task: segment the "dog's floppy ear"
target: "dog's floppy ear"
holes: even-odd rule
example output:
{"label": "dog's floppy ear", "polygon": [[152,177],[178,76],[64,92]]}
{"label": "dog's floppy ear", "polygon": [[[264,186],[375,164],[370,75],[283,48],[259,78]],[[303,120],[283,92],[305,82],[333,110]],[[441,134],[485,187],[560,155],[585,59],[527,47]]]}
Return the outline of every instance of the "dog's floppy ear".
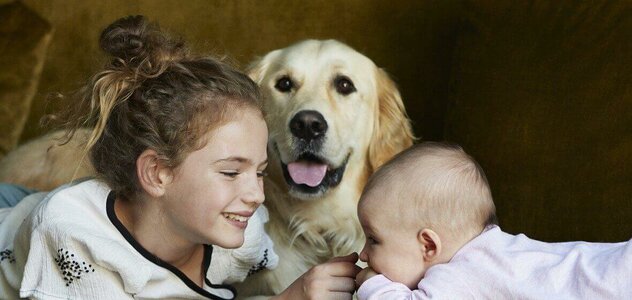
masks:
{"label": "dog's floppy ear", "polygon": [[280,50],[277,50],[270,52],[266,55],[251,62],[247,69],[247,74],[253,81],[259,85],[261,85],[264,75],[274,59],[280,54]]}
{"label": "dog's floppy ear", "polygon": [[406,113],[401,96],[395,84],[390,78],[386,72],[381,69],[377,69],[376,74],[376,78],[378,97],[378,102],[376,114],[376,119],[369,149],[368,163],[371,168],[371,173],[396,154],[411,146],[415,139],[411,127],[410,121]]}

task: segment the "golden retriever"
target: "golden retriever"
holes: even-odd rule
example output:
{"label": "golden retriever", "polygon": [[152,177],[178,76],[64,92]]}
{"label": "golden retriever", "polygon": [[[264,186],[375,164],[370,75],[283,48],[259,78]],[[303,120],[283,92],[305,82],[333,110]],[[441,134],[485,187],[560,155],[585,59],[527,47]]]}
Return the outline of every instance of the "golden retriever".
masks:
{"label": "golden retriever", "polygon": [[[356,214],[356,205],[365,182],[375,169],[394,155],[412,144],[413,134],[399,92],[390,78],[368,58],[346,45],[334,40],[307,40],[288,47],[270,52],[252,65],[248,75],[261,86],[269,131],[269,177],[265,180],[266,202],[270,215],[267,230],[275,244],[275,249],[281,258],[276,270],[265,270],[251,276],[237,287],[241,296],[256,295],[272,295],[280,292],[311,267],[334,256],[345,255],[361,249],[364,239]],[[0,180],[18,183],[42,190],[49,190],[70,180],[73,175],[87,175],[94,171],[86,162],[78,169],[80,142],[53,148],[55,133],[24,145],[8,155],[0,164]],[[87,132],[80,131],[78,141],[84,140]]]}
{"label": "golden retriever", "polygon": [[249,76],[261,86],[269,131],[269,180],[265,182],[266,204],[271,215],[267,228],[280,258],[279,266],[274,270],[266,270],[251,276],[237,288],[241,296],[278,294],[311,267],[332,257],[361,250],[364,239],[356,214],[357,201],[369,175],[379,166],[394,155],[412,144],[413,134],[398,90],[387,74],[368,58],[346,45],[334,40],[307,40],[283,49],[272,51],[251,66]]}
{"label": "golden retriever", "polygon": [[64,131],[56,131],[28,142],[7,154],[0,162],[0,182],[6,182],[18,184],[42,191],[48,191],[69,182],[74,178],[79,178],[94,175],[94,169],[88,161],[87,157],[83,157],[83,162],[79,163],[82,157],[82,150],[90,134],[88,129],[77,131],[75,136],[66,144],[62,146],[57,145],[64,136]]}

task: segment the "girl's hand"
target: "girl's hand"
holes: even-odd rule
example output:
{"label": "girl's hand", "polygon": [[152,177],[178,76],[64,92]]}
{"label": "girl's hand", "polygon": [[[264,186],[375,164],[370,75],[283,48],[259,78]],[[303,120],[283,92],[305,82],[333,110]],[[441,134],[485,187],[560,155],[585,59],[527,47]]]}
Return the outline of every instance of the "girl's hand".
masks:
{"label": "girl's hand", "polygon": [[356,279],[355,279],[357,287],[358,288],[367,280],[372,277],[378,275],[372,268],[368,267],[367,267],[361,271],[356,275]]}
{"label": "girl's hand", "polygon": [[346,256],[333,258],[327,262],[313,267],[301,276],[282,293],[278,297],[278,299],[351,299],[355,289],[355,278],[361,268],[355,264],[358,259],[358,253],[353,253]]}

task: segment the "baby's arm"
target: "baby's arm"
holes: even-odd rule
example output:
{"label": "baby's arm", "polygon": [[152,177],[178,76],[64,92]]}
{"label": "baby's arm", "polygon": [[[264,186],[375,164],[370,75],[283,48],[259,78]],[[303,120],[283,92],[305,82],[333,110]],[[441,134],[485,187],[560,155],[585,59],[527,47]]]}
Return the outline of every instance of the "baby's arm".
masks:
{"label": "baby's arm", "polygon": [[356,281],[359,286],[357,293],[359,300],[394,299],[392,300],[405,299],[474,299],[469,289],[458,279],[459,275],[451,270],[443,270],[436,272],[427,272],[426,277],[419,282],[416,290],[411,290],[405,285],[401,283],[391,281],[383,275],[375,272],[371,268],[366,268],[357,275]]}
{"label": "baby's arm", "polygon": [[421,290],[411,290],[405,285],[401,283],[391,281],[381,274],[377,274],[367,279],[360,286],[358,290],[358,300],[391,299],[431,299],[431,297]]}

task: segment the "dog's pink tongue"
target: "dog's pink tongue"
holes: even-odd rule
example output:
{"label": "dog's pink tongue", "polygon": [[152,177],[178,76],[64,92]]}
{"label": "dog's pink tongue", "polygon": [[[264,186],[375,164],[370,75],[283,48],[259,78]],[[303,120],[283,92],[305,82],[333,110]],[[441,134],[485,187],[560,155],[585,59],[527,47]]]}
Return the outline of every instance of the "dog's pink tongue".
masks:
{"label": "dog's pink tongue", "polygon": [[287,165],[288,171],[290,176],[296,184],[305,184],[311,187],[318,186],[322,181],[326,173],[327,169],[327,165],[323,164],[319,164],[306,162],[294,162]]}

